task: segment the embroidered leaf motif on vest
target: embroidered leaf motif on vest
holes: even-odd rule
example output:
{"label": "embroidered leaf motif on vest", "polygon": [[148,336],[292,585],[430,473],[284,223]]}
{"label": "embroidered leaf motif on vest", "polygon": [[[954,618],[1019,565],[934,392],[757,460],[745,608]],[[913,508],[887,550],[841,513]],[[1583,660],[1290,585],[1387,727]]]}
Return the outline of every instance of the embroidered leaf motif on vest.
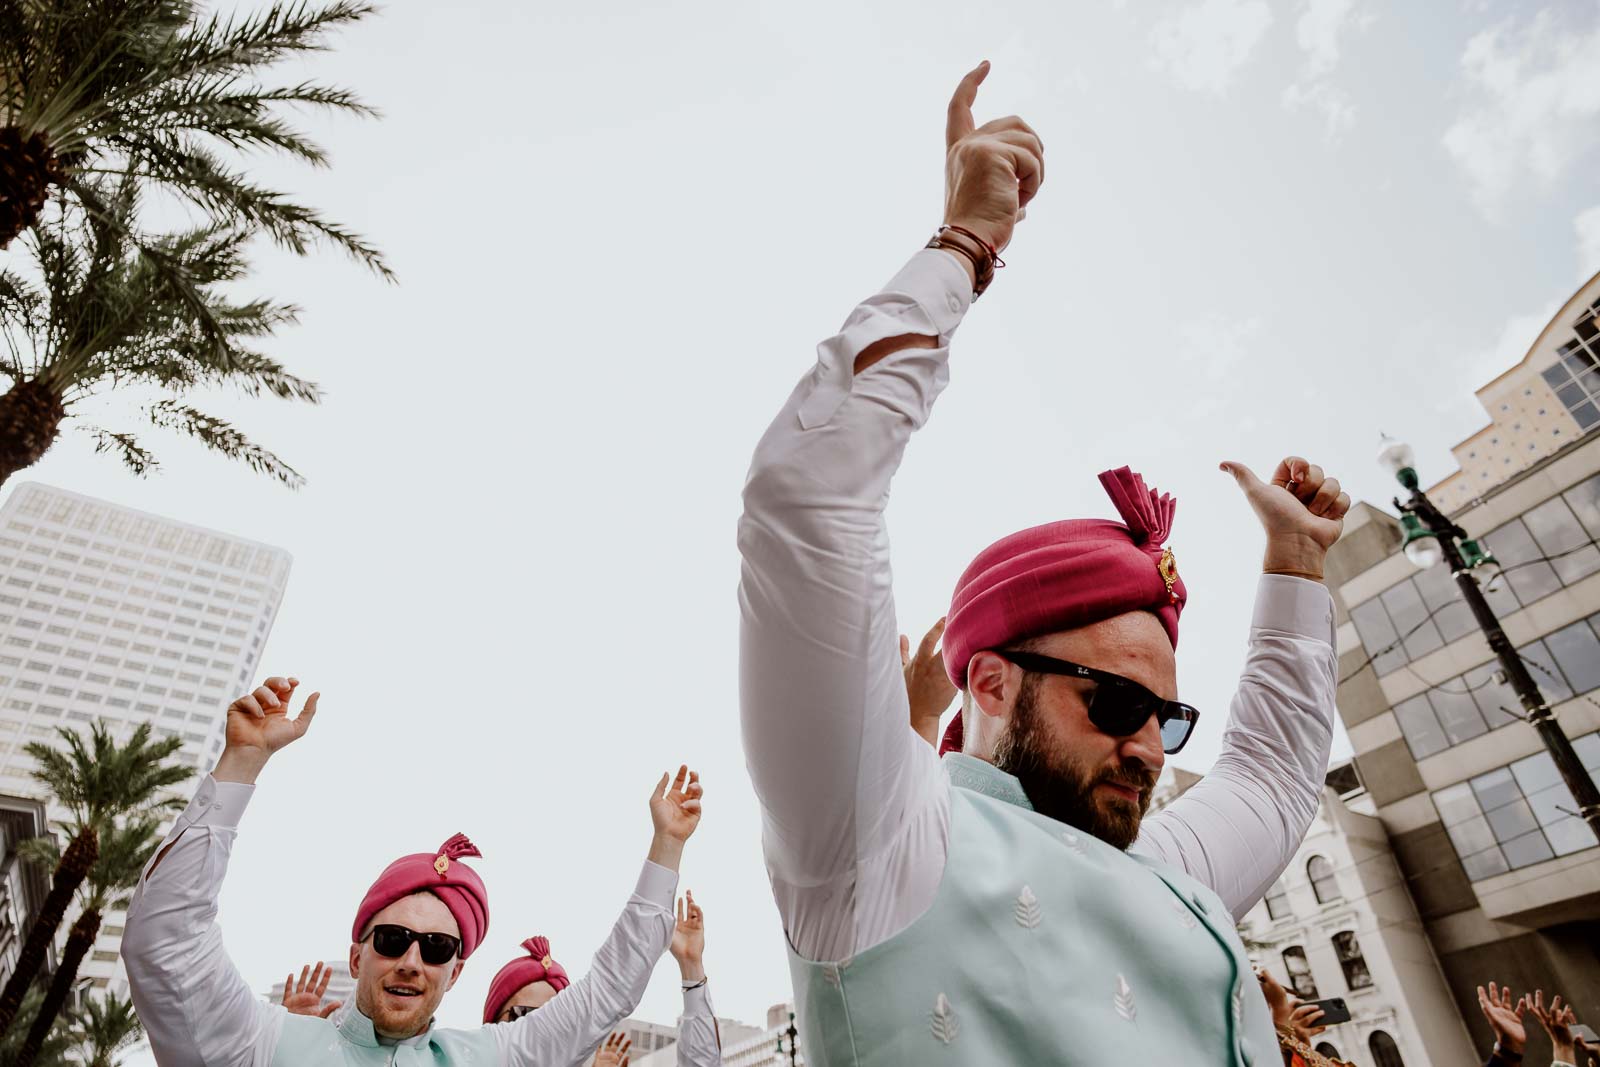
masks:
{"label": "embroidered leaf motif on vest", "polygon": [[1080,856],[1086,856],[1086,850],[1078,837],[1070,832],[1062,832],[1061,837],[1068,848]]}
{"label": "embroidered leaf motif on vest", "polygon": [[1198,926],[1198,922],[1188,908],[1175,898],[1170,898],[1169,903],[1179,918],[1180,923],[1187,929],[1194,929]]}
{"label": "embroidered leaf motif on vest", "polygon": [[1116,980],[1116,991],[1113,998],[1114,1009],[1121,1018],[1129,1022],[1134,1022],[1136,1018],[1136,1007],[1133,992],[1123,975],[1119,973]]}
{"label": "embroidered leaf motif on vest", "polygon": [[841,983],[840,964],[828,963],[823,966],[822,972],[824,980],[833,988],[838,989]]}
{"label": "embroidered leaf motif on vest", "polygon": [[931,1029],[934,1037],[945,1045],[949,1045],[957,1038],[959,1031],[959,1022],[945,994],[941,993],[937,997],[934,1010],[931,1014]]}
{"label": "embroidered leaf motif on vest", "polygon": [[1015,903],[1014,914],[1017,923],[1024,928],[1030,930],[1037,929],[1042,919],[1041,911],[1036,897],[1029,886],[1024,885]]}

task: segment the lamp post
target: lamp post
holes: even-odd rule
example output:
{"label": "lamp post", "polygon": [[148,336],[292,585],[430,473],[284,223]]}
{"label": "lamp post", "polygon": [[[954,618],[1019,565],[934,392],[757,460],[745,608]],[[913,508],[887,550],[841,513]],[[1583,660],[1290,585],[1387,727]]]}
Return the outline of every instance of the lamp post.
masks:
{"label": "lamp post", "polygon": [[1492,560],[1491,554],[1446,517],[1421,490],[1415,466],[1415,455],[1410,446],[1384,436],[1378,460],[1411,494],[1404,504],[1397,496],[1393,502],[1401,514],[1405,556],[1420,569],[1448,562],[1453,577],[1523,707],[1527,721],[1536,729],[1576,804],[1579,813],[1600,841],[1600,793],[1560,726],[1538,686],[1504,632],[1472,572],[1477,567]]}
{"label": "lamp post", "polygon": [[[797,1042],[798,1032],[795,1026],[795,1012],[788,1012],[789,1024],[786,1031],[782,1031],[777,1040],[777,1051],[780,1056],[787,1051],[791,1067],[797,1067]],[[788,1037],[788,1048],[785,1048],[784,1037]]]}

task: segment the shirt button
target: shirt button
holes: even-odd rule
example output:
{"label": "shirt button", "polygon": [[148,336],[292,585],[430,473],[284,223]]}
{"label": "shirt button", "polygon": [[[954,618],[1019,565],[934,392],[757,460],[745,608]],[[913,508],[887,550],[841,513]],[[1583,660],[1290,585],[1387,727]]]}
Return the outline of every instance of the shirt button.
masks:
{"label": "shirt button", "polygon": [[947,300],[948,306],[951,312],[959,312],[960,308],[960,300],[958,296],[954,294],[949,294]]}
{"label": "shirt button", "polygon": [[1191,898],[1196,908],[1204,915],[1208,915],[1210,910],[1206,901],[1199,893],[1195,893]]}

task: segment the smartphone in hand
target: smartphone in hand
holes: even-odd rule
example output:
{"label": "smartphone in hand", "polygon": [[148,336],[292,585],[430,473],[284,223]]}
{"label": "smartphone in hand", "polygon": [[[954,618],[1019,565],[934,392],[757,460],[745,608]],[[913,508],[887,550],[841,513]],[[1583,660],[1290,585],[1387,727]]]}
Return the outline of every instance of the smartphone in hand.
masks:
{"label": "smartphone in hand", "polygon": [[1325,999],[1307,1002],[1322,1010],[1324,1015],[1316,1021],[1316,1025],[1331,1026],[1350,1021],[1351,1017],[1348,1007],[1342,998],[1329,998]]}

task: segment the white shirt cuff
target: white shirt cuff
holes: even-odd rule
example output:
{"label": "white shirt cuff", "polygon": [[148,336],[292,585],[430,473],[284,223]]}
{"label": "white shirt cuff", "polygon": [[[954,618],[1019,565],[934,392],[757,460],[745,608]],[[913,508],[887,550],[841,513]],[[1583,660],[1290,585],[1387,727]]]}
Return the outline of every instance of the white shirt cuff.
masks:
{"label": "white shirt cuff", "polygon": [[701,983],[690,989],[685,989],[683,993],[683,1016],[701,1015],[710,1017],[713,1013],[709,1002],[708,989],[708,983]]}
{"label": "white shirt cuff", "polygon": [[1263,574],[1259,583],[1251,625],[1253,629],[1265,629],[1323,641],[1332,647],[1334,643],[1333,606],[1330,592],[1323,583],[1286,575]]}
{"label": "white shirt cuff", "polygon": [[231,782],[220,782],[208,774],[188,806],[177,821],[177,825],[187,826],[202,825],[236,830],[254,791],[254,785]]}
{"label": "white shirt cuff", "polygon": [[636,886],[635,895],[645,900],[659,905],[669,912],[673,911],[678,877],[678,873],[646,859]]}
{"label": "white shirt cuff", "polygon": [[913,299],[929,318],[941,338],[948,336],[961,322],[973,300],[971,278],[951,253],[936,249],[923,249],[917,253],[884,288],[885,292],[903,294]]}

